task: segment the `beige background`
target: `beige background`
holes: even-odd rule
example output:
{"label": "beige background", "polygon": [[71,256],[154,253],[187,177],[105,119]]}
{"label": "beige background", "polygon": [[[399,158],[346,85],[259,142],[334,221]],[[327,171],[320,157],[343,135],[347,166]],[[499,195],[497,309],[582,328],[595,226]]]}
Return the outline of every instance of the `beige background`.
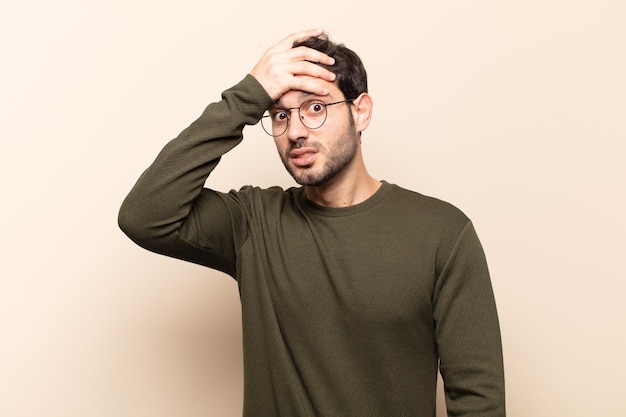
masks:
{"label": "beige background", "polygon": [[[304,2],[212,1],[107,1],[95,6],[83,1],[29,2],[3,1],[0,7],[0,98],[2,259],[0,267],[0,415],[9,417],[238,416],[241,412],[241,355],[238,299],[235,281],[210,270],[152,254],[132,244],[116,227],[117,210],[126,193],[163,144],[191,122],[221,91],[243,78],[266,48],[292,31],[319,26],[360,53],[369,71],[376,115],[363,139],[367,164],[374,176],[452,202],[473,218],[489,259],[500,314],[505,352],[509,416],[624,416],[625,409],[626,335],[624,297],[626,106],[625,2],[595,0],[456,1],[437,2],[388,0],[369,4],[361,0]],[[291,185],[270,141],[257,126],[247,129],[247,140],[224,159],[210,184],[224,191],[247,183]]]}

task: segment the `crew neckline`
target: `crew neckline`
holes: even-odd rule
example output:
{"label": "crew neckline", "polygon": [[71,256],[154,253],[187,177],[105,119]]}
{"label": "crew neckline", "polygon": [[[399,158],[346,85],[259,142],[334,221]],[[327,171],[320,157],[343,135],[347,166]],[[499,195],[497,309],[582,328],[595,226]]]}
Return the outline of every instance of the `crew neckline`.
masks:
{"label": "crew neckline", "polygon": [[343,207],[329,207],[320,205],[309,200],[303,187],[300,190],[300,200],[306,210],[311,213],[323,216],[335,217],[352,215],[367,210],[376,205],[390,192],[393,187],[393,185],[382,179],[381,185],[375,193],[363,202],[351,206]]}

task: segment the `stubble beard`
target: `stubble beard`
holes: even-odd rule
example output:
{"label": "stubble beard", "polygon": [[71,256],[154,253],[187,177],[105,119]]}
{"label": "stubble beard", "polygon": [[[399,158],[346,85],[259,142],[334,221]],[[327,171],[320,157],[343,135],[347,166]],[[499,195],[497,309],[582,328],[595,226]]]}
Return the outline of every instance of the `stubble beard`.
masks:
{"label": "stubble beard", "polygon": [[359,137],[353,130],[349,130],[340,135],[335,145],[329,150],[320,143],[316,142],[311,143],[307,142],[306,146],[312,148],[321,153],[323,152],[328,159],[321,168],[308,167],[302,168],[296,168],[289,165],[289,153],[293,148],[289,148],[281,158],[282,162],[289,173],[297,183],[303,186],[319,186],[324,184],[333,178],[347,166],[354,158],[357,152]]}

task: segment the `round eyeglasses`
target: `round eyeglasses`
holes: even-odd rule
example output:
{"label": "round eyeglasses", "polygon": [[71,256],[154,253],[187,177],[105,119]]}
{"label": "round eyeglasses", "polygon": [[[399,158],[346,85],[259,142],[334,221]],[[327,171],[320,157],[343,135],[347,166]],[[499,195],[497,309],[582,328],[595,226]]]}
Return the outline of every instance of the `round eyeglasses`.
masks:
{"label": "round eyeglasses", "polygon": [[325,123],[327,116],[327,107],[336,104],[352,102],[353,98],[335,102],[325,103],[318,99],[303,102],[299,107],[295,107],[284,109],[277,108],[268,110],[261,119],[261,124],[265,132],[271,136],[276,137],[280,136],[286,132],[291,118],[291,112],[298,109],[298,115],[301,122],[307,129],[318,129]]}

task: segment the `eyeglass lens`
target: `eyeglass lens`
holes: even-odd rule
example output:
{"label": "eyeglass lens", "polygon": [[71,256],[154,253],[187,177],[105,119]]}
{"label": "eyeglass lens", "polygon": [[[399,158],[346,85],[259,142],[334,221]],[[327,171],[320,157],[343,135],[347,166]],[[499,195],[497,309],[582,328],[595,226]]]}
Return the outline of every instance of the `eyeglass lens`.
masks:
{"label": "eyeglass lens", "polygon": [[[327,117],[327,110],[326,106],[334,103],[327,104],[319,100],[311,100],[301,104],[297,109],[299,118],[302,124],[309,129],[318,129],[323,125]],[[288,109],[274,109],[269,111],[261,120],[262,126],[266,133],[276,137],[281,135],[286,131],[292,115],[292,111],[296,110],[296,108]]]}

